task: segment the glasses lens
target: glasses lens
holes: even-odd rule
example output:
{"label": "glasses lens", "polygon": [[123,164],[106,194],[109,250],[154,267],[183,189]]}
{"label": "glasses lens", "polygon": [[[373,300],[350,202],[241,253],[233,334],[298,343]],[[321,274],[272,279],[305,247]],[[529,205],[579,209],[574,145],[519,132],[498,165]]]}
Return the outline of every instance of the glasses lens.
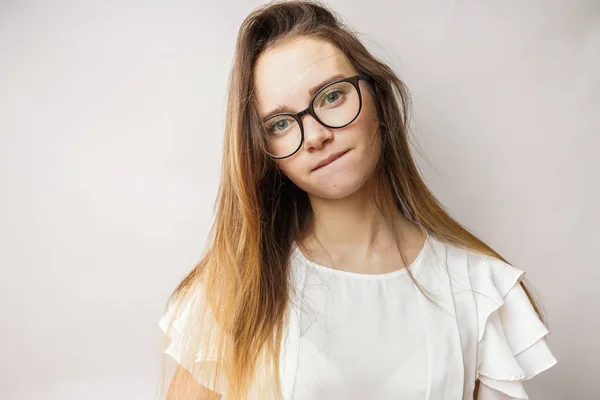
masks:
{"label": "glasses lens", "polygon": [[263,129],[266,140],[267,152],[273,156],[278,157],[285,157],[295,152],[301,144],[302,137],[300,127],[297,121],[292,117],[288,115],[277,115],[270,118],[263,123]]}
{"label": "glasses lens", "polygon": [[354,85],[349,82],[339,82],[327,86],[318,93],[313,102],[313,109],[320,120],[325,124],[331,127],[341,127],[351,122],[357,115],[359,111],[359,95]]}

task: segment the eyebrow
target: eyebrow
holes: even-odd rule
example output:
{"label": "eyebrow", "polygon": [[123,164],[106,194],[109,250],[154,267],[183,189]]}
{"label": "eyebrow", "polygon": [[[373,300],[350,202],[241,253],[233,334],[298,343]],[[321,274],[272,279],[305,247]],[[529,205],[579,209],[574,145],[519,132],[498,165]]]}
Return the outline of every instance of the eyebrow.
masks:
{"label": "eyebrow", "polygon": [[[345,77],[345,75],[341,73],[338,73],[325,79],[319,83],[313,86],[308,90],[308,94],[309,94],[311,98],[321,89],[328,84],[332,82]],[[284,105],[278,105],[278,106],[262,116],[263,121],[272,116],[281,113],[286,112],[290,109]]]}

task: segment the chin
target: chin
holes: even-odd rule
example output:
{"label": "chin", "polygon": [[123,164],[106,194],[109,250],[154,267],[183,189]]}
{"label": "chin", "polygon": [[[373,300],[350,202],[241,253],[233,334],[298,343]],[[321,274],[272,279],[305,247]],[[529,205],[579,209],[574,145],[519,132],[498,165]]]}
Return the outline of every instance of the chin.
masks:
{"label": "chin", "polygon": [[366,179],[361,176],[350,177],[346,176],[342,179],[330,179],[321,183],[308,185],[303,188],[309,195],[325,199],[330,199],[334,200],[346,198],[361,189],[366,182]]}

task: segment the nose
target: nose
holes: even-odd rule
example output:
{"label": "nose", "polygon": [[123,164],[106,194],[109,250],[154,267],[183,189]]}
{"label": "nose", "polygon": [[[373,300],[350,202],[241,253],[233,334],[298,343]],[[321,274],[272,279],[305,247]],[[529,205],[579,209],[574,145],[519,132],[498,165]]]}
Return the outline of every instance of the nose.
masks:
{"label": "nose", "polygon": [[318,122],[315,118],[308,114],[304,116],[302,121],[304,130],[304,147],[306,150],[315,149],[321,149],[325,143],[333,139],[333,134],[332,130],[324,126]]}

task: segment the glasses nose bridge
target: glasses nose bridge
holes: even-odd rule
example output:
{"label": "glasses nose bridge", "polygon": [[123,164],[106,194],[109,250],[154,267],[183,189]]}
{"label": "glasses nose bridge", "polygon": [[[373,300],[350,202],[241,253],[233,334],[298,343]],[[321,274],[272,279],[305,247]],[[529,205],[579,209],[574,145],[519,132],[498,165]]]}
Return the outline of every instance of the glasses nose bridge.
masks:
{"label": "glasses nose bridge", "polygon": [[312,107],[307,107],[307,108],[301,111],[296,114],[298,120],[299,120],[301,127],[302,125],[302,130],[304,130],[303,117],[308,114],[312,116],[320,125],[323,125],[319,119],[311,108]]}

